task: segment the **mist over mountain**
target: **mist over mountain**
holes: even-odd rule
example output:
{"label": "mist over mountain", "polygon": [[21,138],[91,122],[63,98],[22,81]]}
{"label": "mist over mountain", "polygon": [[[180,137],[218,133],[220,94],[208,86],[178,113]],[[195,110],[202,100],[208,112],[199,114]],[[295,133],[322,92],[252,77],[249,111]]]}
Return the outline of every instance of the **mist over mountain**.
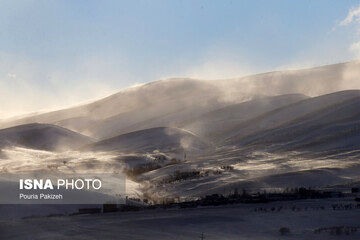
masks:
{"label": "mist over mountain", "polygon": [[149,83],[123,90],[106,98],[87,104],[67,109],[40,114],[36,114],[11,120],[0,122],[0,128],[36,122],[55,124],[81,133],[90,136],[102,139],[137,130],[156,127],[178,127],[185,122],[190,123],[190,119],[194,119],[208,112],[263,96],[272,96],[290,94],[303,94],[311,97],[348,89],[355,89],[360,88],[360,84],[357,77],[360,73],[360,62],[352,62],[330,65],[308,69],[270,72],[236,79],[216,80],[211,81],[183,78],[168,79]]}

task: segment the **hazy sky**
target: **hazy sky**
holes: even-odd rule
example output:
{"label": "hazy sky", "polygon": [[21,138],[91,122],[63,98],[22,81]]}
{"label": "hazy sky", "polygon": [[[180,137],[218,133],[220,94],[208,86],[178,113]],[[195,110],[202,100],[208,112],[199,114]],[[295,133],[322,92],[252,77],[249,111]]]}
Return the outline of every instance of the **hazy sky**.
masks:
{"label": "hazy sky", "polygon": [[0,0],[0,118],[8,117],[16,114],[43,109],[52,109],[101,97],[132,85],[172,77],[193,77],[207,79],[235,77],[271,70],[306,67],[352,60],[360,56],[360,1],[323,0],[299,1],[210,0],[206,1],[186,0],[151,1],[61,0]]}

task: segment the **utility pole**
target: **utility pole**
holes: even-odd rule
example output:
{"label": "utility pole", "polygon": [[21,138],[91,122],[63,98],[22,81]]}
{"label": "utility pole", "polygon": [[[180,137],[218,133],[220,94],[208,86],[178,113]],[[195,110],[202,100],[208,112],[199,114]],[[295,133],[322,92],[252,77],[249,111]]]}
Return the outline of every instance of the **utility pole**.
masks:
{"label": "utility pole", "polygon": [[206,239],[205,238],[204,233],[202,232],[199,238],[202,240]]}

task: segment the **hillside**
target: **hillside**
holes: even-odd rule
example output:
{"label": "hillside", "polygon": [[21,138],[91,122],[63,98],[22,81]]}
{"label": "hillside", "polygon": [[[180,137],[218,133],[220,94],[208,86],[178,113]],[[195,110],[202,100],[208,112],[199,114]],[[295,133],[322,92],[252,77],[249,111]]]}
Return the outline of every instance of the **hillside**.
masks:
{"label": "hillside", "polygon": [[254,144],[261,147],[276,145],[275,149],[290,150],[310,150],[314,151],[335,150],[347,148],[354,148],[356,149],[360,147],[360,96],[358,96],[332,105],[305,115],[275,128],[244,137],[242,141],[237,143],[243,144]]}
{"label": "hillside", "polygon": [[156,150],[163,152],[183,151],[183,150],[191,152],[194,151],[205,150],[210,146],[195,135],[189,132],[180,129],[159,127],[160,128],[154,128],[142,130],[120,135],[115,137],[97,142],[84,147],[83,150],[104,151],[135,152],[152,152]]}
{"label": "hillside", "polygon": [[301,117],[340,102],[359,96],[360,90],[347,90],[324,95],[317,97],[307,99],[267,112],[256,117],[240,123],[231,128],[222,130],[211,136],[218,141],[225,140],[226,143],[233,144],[241,143],[242,139],[246,136],[259,133],[265,130],[273,128],[294,120]]}
{"label": "hillside", "polygon": [[262,97],[252,100],[241,103],[235,104],[211,111],[201,115],[201,116],[191,119],[182,123],[179,123],[181,127],[195,133],[199,135],[207,138],[213,134],[222,130],[223,129],[228,129],[235,126],[239,123],[246,120],[254,117],[261,114],[275,109],[283,106],[303,100],[309,97],[300,94],[285,94],[287,95],[282,95],[270,97]]}

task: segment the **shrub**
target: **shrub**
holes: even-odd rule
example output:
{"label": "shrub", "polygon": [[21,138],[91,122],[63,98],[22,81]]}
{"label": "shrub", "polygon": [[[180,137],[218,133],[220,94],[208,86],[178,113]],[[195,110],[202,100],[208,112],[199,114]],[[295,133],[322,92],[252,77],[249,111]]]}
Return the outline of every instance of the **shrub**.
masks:
{"label": "shrub", "polygon": [[234,167],[230,165],[223,165],[225,166],[221,166],[222,171],[223,170],[225,170],[229,171],[234,170]]}
{"label": "shrub", "polygon": [[130,178],[133,178],[137,176],[146,172],[147,172],[161,168],[161,166],[155,163],[148,163],[140,165],[133,167],[135,168],[130,169],[126,169],[125,171],[126,175]]}

